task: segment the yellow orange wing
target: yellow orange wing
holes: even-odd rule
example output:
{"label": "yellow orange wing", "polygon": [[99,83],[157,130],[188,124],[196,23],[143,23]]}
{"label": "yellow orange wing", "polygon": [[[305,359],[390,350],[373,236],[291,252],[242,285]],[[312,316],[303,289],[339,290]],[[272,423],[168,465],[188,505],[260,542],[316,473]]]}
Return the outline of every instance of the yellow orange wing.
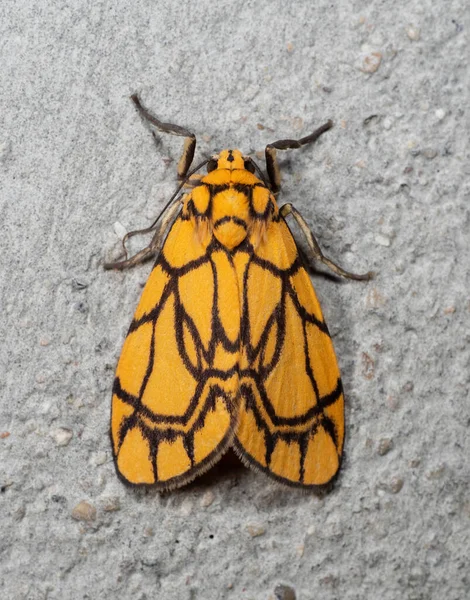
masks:
{"label": "yellow orange wing", "polygon": [[241,413],[234,446],[243,459],[272,477],[286,484],[304,487],[324,485],[333,479],[340,466],[344,435],[343,394],[340,376],[332,342],[313,288],[306,270],[302,266],[294,240],[283,218],[279,217],[270,223],[264,240],[236,264],[242,295],[242,350],[240,368]]}
{"label": "yellow orange wing", "polygon": [[210,467],[231,443],[238,420],[239,300],[236,272],[228,254],[212,245],[204,246],[195,234],[192,222],[180,214],[172,227],[146,285],[123,347],[116,373],[113,391],[111,433],[115,464],[121,479],[132,484],[151,484],[167,490],[182,485]]}

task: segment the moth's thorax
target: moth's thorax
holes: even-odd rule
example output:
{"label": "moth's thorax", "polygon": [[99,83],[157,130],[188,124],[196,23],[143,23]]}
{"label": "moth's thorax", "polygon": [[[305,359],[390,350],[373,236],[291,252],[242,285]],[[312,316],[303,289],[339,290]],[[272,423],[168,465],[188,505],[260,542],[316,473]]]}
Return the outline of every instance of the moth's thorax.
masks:
{"label": "moth's thorax", "polygon": [[260,242],[272,218],[278,211],[274,196],[262,181],[244,166],[247,160],[238,150],[224,150],[217,158],[217,167],[201,179],[199,184],[184,198],[183,214],[193,221],[196,234],[203,245],[208,245],[213,236],[227,249],[232,250],[241,244],[247,236],[251,238],[255,247]]}
{"label": "moth's thorax", "polygon": [[250,225],[249,200],[246,193],[242,191],[238,191],[232,184],[230,187],[214,194],[212,200],[211,221],[214,235],[218,241],[229,249],[232,249],[239,245],[246,237]]}

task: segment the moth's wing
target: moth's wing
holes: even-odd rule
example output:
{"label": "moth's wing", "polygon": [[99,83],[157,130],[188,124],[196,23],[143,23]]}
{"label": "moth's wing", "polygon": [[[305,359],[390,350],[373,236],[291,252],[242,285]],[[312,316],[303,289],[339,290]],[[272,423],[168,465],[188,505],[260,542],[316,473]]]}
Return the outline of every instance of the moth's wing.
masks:
{"label": "moth's wing", "polygon": [[241,414],[234,445],[239,454],[250,464],[283,483],[303,487],[324,485],[333,479],[340,466],[344,434],[344,400],[340,376],[332,342],[308,274],[303,267],[293,238],[284,220],[282,217],[269,225],[265,240],[257,247],[249,260],[239,266],[238,275],[240,284],[243,288],[242,313],[242,350],[240,370]]}
{"label": "moth's wing", "polygon": [[[199,242],[191,222],[180,215],[173,225],[147,282],[123,347],[116,373],[113,390],[111,432],[114,459],[118,474],[126,483],[153,485],[162,489],[170,489],[184,484],[209,468],[231,444],[238,417],[234,399],[238,397],[238,372],[229,362],[238,362],[238,343],[234,354],[217,347],[218,334],[214,315],[219,303],[221,270],[229,279],[230,270],[219,253],[212,253]],[[237,290],[236,274],[232,267],[233,282]]]}

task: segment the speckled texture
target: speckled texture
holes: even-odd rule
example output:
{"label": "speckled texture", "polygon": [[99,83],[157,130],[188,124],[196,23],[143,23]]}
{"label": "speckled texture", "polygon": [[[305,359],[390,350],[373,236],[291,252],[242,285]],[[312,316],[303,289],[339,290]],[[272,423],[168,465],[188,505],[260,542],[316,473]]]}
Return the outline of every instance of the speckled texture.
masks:
{"label": "speckled texture", "polygon": [[[0,590],[2,598],[31,600],[82,599],[267,600],[295,590],[297,599],[463,600],[469,593],[470,498],[469,493],[469,189],[469,13],[466,1],[303,1],[157,2],[3,2],[1,9],[0,127],[2,263],[0,474]],[[317,275],[313,278],[336,346],[347,395],[346,460],[333,492],[321,498],[280,488],[230,459],[190,487],[163,496],[126,489],[116,478],[109,448],[108,419],[114,367],[150,264],[124,273],[104,272],[101,261],[119,253],[117,233],[148,225],[173,191],[180,139],[162,137],[157,151],[127,96],[135,90],[160,117],[190,127],[199,135],[199,157],[230,145],[252,153],[277,138],[304,135],[330,117],[337,125],[314,147],[283,155],[283,201],[291,201],[305,215],[326,253],[346,268],[380,272],[373,283],[339,282]]]}

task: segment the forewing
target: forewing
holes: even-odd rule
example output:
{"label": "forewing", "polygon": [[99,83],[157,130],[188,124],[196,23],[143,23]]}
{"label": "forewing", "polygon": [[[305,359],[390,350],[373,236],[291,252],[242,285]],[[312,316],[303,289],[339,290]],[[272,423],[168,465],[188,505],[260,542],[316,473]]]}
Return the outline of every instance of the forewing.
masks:
{"label": "forewing", "polygon": [[123,347],[116,373],[113,391],[111,432],[115,464],[120,477],[130,484],[145,484],[167,489],[182,485],[210,467],[230,444],[237,422],[239,331],[224,327],[219,309],[222,296],[228,292],[239,322],[238,286],[234,269],[225,255],[202,245],[194,232],[192,222],[179,215],[172,227],[145,287]]}
{"label": "forewing", "polygon": [[310,279],[300,260],[294,240],[283,218],[269,224],[266,236],[246,262],[241,262],[237,272],[242,292],[242,349],[240,369],[241,415],[234,444],[241,456],[251,464],[283,483],[301,486],[321,486],[331,481],[339,469],[344,437],[343,394],[340,376],[332,342]]}

